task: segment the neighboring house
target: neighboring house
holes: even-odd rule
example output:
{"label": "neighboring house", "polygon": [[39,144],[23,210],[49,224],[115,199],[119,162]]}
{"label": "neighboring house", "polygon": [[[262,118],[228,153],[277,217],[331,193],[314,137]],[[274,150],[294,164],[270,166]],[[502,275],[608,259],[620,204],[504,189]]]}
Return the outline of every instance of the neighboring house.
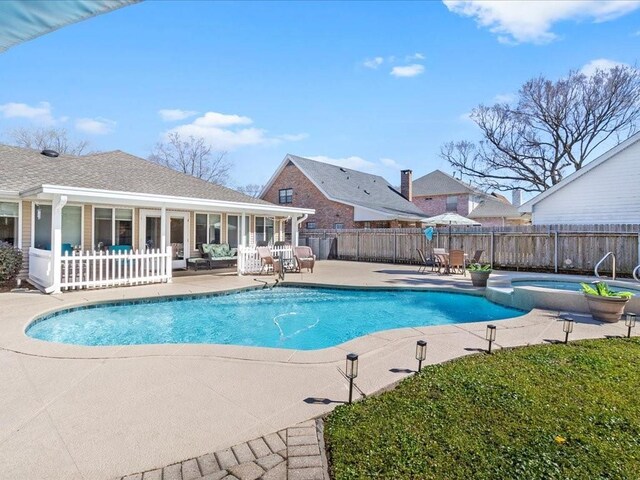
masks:
{"label": "neighboring house", "polygon": [[338,166],[288,154],[265,186],[260,196],[263,200],[282,205],[288,205],[299,208],[314,208],[316,213],[308,217],[300,227],[304,229],[396,228],[420,225],[425,215],[382,177]]}
{"label": "neighboring house", "polygon": [[[488,194],[469,185],[440,170],[436,170],[413,181],[410,180],[412,188],[403,193],[408,198],[429,217],[451,212],[476,220],[484,226],[498,226],[513,225],[529,223],[528,217],[520,213],[517,208],[520,201],[520,191],[514,191],[514,204],[510,203],[504,196],[497,194]],[[405,174],[411,177],[412,173],[409,169]]]}
{"label": "neighboring house", "polygon": [[[282,239],[284,222],[290,218],[296,219],[314,212],[289,205],[275,205],[167,168],[121,151],[115,151],[77,157],[66,155],[49,157],[36,150],[0,145],[0,240],[11,243],[27,253],[29,280],[48,291],[59,290],[62,251],[103,251],[130,248],[144,253],[153,249],[166,250],[171,246],[172,258],[167,272],[170,278],[171,268],[185,268],[190,257],[198,255],[197,247],[203,243],[227,243],[232,247]],[[124,267],[131,268],[131,264],[125,262]]]}
{"label": "neighboring house", "polygon": [[531,213],[533,225],[564,224],[640,224],[640,131],[587,164],[552,187],[521,206],[520,211]]}

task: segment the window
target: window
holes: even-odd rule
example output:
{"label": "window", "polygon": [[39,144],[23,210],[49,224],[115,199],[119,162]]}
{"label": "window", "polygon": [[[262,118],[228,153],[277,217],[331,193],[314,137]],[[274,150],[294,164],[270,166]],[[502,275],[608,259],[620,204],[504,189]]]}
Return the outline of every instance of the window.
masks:
{"label": "window", "polygon": [[282,204],[292,204],[293,190],[292,188],[287,188],[289,189],[280,189],[279,192],[279,203]]}
{"label": "window", "polygon": [[447,196],[446,201],[446,210],[449,211],[457,211],[458,203],[458,197],[454,195],[455,196]]}
{"label": "window", "polygon": [[94,212],[94,244],[97,249],[101,244],[103,247],[115,245],[122,245],[133,246],[133,213],[132,209],[95,207]]}
{"label": "window", "polygon": [[371,227],[371,222],[364,222],[364,229],[370,229]]}
{"label": "window", "polygon": [[19,207],[18,203],[0,202],[0,242],[5,242],[14,246],[18,246],[18,227]]}
{"label": "window", "polygon": [[196,229],[195,234],[196,244],[196,248],[199,248],[203,243],[220,244],[221,240],[221,229],[222,223],[220,214],[204,214],[196,213]]}
{"label": "window", "polygon": [[344,223],[335,223],[334,225],[334,229],[344,229]]}
{"label": "window", "polygon": [[239,217],[236,215],[227,215],[227,242],[231,248],[237,248],[239,243]]}
{"label": "window", "polygon": [[309,229],[316,229],[317,227],[317,223],[315,222],[307,222],[306,224],[306,228]]}
{"label": "window", "polygon": [[[68,244],[73,247],[82,245],[82,207],[68,205],[62,208],[61,217],[61,239],[63,244]],[[36,204],[34,207],[34,225],[33,246],[38,249],[51,250],[52,218],[52,205],[40,205]]]}
{"label": "window", "polygon": [[274,238],[274,219],[269,217],[264,217],[259,216],[255,217],[256,235],[255,239],[257,245],[258,242],[263,242],[272,243]]}

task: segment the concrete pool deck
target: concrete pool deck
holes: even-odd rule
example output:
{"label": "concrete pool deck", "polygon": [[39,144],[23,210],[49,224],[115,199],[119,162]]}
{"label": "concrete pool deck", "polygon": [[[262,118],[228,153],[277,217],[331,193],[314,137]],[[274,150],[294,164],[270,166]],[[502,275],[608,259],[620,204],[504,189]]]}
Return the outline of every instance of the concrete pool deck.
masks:
{"label": "concrete pool deck", "polygon": [[[360,354],[360,373],[355,384],[368,396],[413,373],[415,341],[424,337],[429,343],[426,363],[437,363],[486,349],[484,337],[486,322],[389,330],[362,337],[333,348],[314,351],[301,351],[214,345],[164,345],[109,347],[86,347],[51,343],[28,338],[23,331],[34,317],[53,310],[83,304],[145,297],[193,294],[259,286],[253,278],[273,282],[273,277],[238,277],[232,274],[177,277],[171,284],[73,292],[50,296],[34,293],[0,293],[0,466],[0,478],[106,479],[154,469],[219,450],[276,432],[328,412],[346,399],[348,386],[342,374],[345,354],[352,350]],[[416,273],[416,266],[330,261],[317,262],[315,274],[287,274],[287,282],[341,285],[448,289],[480,293],[470,285],[469,277]],[[494,322],[498,327],[496,348],[536,344],[563,338],[561,311],[534,310],[520,317]],[[577,322],[571,339],[626,335],[624,323],[603,324],[592,321],[588,315],[572,315]]]}

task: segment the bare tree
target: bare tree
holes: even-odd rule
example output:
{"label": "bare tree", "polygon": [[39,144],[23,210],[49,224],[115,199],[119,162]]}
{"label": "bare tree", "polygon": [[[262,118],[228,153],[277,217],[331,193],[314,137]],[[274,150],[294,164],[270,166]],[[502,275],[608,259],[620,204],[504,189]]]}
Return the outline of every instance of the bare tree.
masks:
{"label": "bare tree", "polygon": [[448,142],[441,147],[441,156],[473,183],[486,189],[509,190],[518,188],[528,192],[542,192],[561,181],[565,176],[582,167],[600,147],[623,140],[636,131],[636,124],[640,116],[640,71],[632,67],[618,66],[610,70],[600,70],[590,77],[576,71],[555,82],[539,77],[526,82],[519,91],[518,100],[513,107],[507,103],[490,106],[480,105],[472,111],[471,118],[480,128],[483,138],[478,144],[468,141]]}
{"label": "bare tree", "polygon": [[40,150],[51,149],[56,151],[61,154],[66,154],[78,156],[84,154],[90,143],[86,140],[74,141],[69,138],[66,129],[62,128],[36,128],[30,129],[24,128],[16,128],[8,133],[10,140],[15,146]]}
{"label": "bare tree", "polygon": [[246,185],[237,187],[237,191],[241,192],[242,193],[251,197],[258,198],[263,188],[263,185],[255,184],[248,184]]}
{"label": "bare tree", "polygon": [[231,164],[226,160],[227,152],[214,152],[211,146],[207,144],[204,138],[191,136],[184,141],[178,132],[170,132],[167,137],[167,141],[158,143],[149,157],[149,160],[180,172],[185,173],[212,183],[223,185],[228,181]]}

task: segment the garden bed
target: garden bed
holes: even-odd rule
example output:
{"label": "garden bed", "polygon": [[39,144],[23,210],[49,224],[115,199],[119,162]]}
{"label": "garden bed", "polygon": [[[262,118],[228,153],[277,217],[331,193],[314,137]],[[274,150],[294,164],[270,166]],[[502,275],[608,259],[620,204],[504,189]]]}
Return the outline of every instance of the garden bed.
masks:
{"label": "garden bed", "polygon": [[339,406],[326,420],[325,435],[333,480],[356,479],[496,479],[500,478],[553,479],[583,479],[592,478],[625,479],[637,478],[640,471],[640,404],[638,400],[640,339],[606,339],[575,342],[567,345],[545,345],[499,351],[493,355],[478,355],[424,368],[421,373],[402,382],[395,389],[351,406]]}

